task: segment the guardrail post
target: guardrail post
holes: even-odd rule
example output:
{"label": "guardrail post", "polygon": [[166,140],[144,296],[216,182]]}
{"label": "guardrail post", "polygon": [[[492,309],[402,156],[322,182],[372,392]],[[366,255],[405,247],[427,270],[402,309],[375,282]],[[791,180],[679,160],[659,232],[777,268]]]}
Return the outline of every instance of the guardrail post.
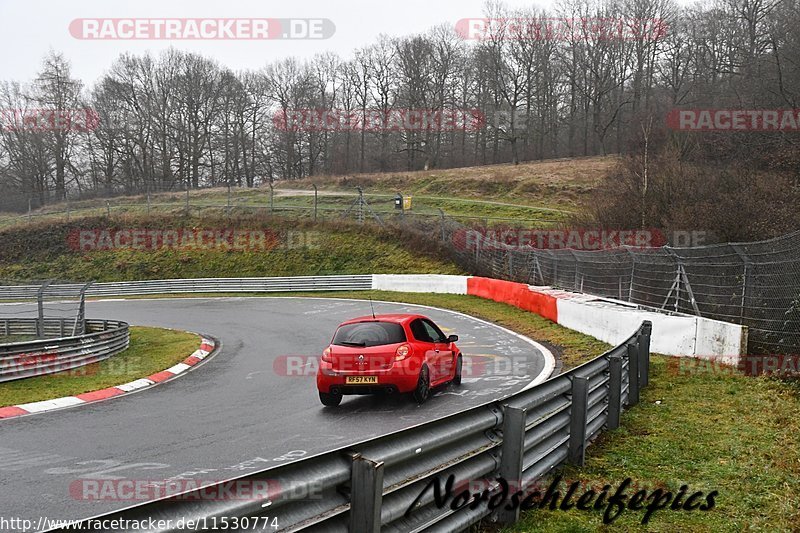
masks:
{"label": "guardrail post", "polygon": [[4,319],[4,324],[5,336],[8,337],[10,336],[10,323],[9,319]]}
{"label": "guardrail post", "polygon": [[646,323],[642,328],[638,341],[640,361],[640,381],[641,387],[646,387],[649,383],[650,342],[651,327],[650,323]]}
{"label": "guardrail post", "polygon": [[632,406],[638,404],[639,400],[640,377],[639,364],[639,351],[637,343],[627,343],[627,349],[628,359],[629,385],[627,405]]}
{"label": "guardrail post", "polygon": [[59,320],[60,330],[60,337],[65,337],[65,322],[63,317],[62,316]]}
{"label": "guardrail post", "polygon": [[568,462],[575,465],[583,466],[585,461],[585,449],[588,401],[588,378],[578,376],[574,376],[572,382],[571,416],[570,423],[570,431],[568,447]]}
{"label": "guardrail post", "polygon": [[607,419],[607,424],[608,429],[615,429],[619,427],[621,408],[622,382],[622,358],[618,355],[611,355],[609,359],[609,389]]}
{"label": "guardrail post", "polygon": [[370,460],[363,457],[359,454],[354,454],[351,475],[350,513],[350,521],[349,532],[354,533],[380,533],[381,525],[381,513],[384,463]]}
{"label": "guardrail post", "polygon": [[[527,409],[512,407],[504,405],[503,438],[499,476],[505,479],[511,484],[515,483],[519,484],[522,474],[524,450],[524,443]],[[520,511],[518,505],[512,510],[506,509],[506,505],[498,507],[495,517],[498,522],[504,524],[511,524],[518,520]],[[521,485],[517,487],[510,487],[511,493],[522,489]]]}

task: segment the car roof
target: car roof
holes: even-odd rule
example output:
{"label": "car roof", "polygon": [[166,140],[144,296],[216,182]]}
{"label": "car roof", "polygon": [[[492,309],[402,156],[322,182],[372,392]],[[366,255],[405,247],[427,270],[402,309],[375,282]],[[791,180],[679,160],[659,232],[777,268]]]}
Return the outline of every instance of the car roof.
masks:
{"label": "car roof", "polygon": [[388,322],[404,324],[418,318],[428,318],[423,315],[418,314],[397,313],[393,314],[382,314],[370,315],[354,318],[346,321],[341,324],[342,325],[364,322]]}

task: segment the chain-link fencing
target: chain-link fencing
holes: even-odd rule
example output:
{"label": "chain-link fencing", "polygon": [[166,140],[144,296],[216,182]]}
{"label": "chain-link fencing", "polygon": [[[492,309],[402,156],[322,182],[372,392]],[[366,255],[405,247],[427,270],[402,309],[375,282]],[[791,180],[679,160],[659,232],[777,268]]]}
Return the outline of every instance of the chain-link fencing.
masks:
{"label": "chain-link fencing", "polygon": [[603,250],[541,249],[528,245],[508,245],[443,215],[438,221],[414,219],[411,231],[439,241],[462,267],[473,274],[543,286],[547,286],[621,300],[670,312],[680,312],[745,325],[749,327],[749,350],[753,353],[800,353],[800,231],[765,241],[746,243],[731,243],[685,248],[665,246],[654,248],[623,246]]}

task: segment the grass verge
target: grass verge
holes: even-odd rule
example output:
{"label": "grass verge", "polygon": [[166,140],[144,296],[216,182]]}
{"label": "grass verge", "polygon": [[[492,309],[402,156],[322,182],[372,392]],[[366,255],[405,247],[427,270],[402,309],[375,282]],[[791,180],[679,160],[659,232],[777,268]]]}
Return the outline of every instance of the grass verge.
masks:
{"label": "grass verge", "polygon": [[118,385],[142,378],[175,365],[187,357],[199,347],[200,337],[196,334],[173,330],[149,327],[130,327],[131,337],[130,347],[125,351],[109,359],[73,370],[54,374],[28,378],[0,384],[0,407],[38,401],[79,394]]}
{"label": "grass verge", "polygon": [[[643,391],[640,405],[623,414],[621,428],[603,433],[588,451],[584,468],[568,467],[563,470],[564,479],[582,481],[598,488],[610,483],[613,491],[628,476],[640,487],[627,491],[629,498],[635,490],[664,488],[675,494],[681,485],[689,485],[689,492],[719,490],[715,507],[707,511],[657,511],[645,527],[641,523],[645,511],[626,510],[611,525],[603,526],[602,511],[556,510],[536,510],[525,513],[519,524],[501,531],[505,533],[617,531],[644,530],[655,532],[797,531],[800,523],[800,389],[797,385],[768,378],[754,378],[733,372],[725,373],[708,371],[682,375],[674,358],[652,356],[650,385]],[[562,481],[562,496],[567,485]]]}

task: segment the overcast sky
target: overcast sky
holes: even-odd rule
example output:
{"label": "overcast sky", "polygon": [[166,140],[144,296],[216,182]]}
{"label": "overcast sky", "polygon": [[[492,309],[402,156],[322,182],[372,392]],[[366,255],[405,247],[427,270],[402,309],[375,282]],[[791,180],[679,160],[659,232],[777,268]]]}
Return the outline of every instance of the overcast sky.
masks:
{"label": "overcast sky", "polygon": [[[373,42],[380,33],[396,36],[420,32],[442,23],[454,24],[461,19],[482,17],[484,9],[484,0],[405,0],[399,1],[359,0],[67,0],[0,0],[0,79],[26,81],[32,79],[40,68],[43,57],[51,48],[64,53],[72,63],[73,75],[90,84],[98,78],[121,52],[128,51],[139,53],[149,50],[156,52],[170,46],[203,53],[236,70],[260,68],[272,60],[289,56],[306,57],[328,50],[347,56],[356,48]],[[325,40],[194,41],[112,40],[82,40],[72,37],[69,31],[70,21],[82,18],[158,18],[164,17],[211,18],[328,18],[336,25],[334,36]],[[509,7],[533,6],[546,7],[552,5],[552,0],[505,0]]]}

